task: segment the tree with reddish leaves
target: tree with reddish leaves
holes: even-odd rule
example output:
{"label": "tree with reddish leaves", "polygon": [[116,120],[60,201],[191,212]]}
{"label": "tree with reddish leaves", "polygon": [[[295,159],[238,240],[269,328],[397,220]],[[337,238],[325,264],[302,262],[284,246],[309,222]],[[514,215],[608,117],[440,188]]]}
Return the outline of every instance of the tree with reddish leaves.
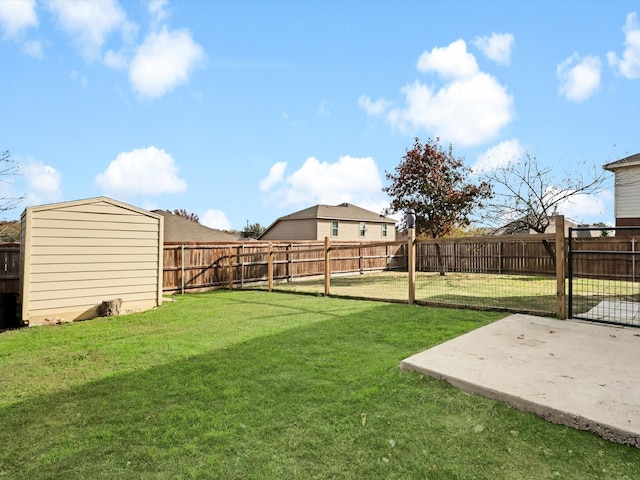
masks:
{"label": "tree with reddish leaves", "polygon": [[[423,145],[417,137],[412,149],[408,150],[394,172],[386,172],[386,178],[392,183],[383,189],[391,198],[391,203],[385,214],[414,210],[416,214],[416,233],[433,238],[439,238],[447,235],[455,228],[469,225],[469,218],[474,208],[482,208],[482,202],[492,196],[491,184],[484,182],[475,184],[467,180],[472,170],[463,164],[463,159],[454,157],[451,144],[446,151],[440,147],[438,138],[429,140]],[[437,242],[436,249],[440,274],[445,275],[440,246]]]}

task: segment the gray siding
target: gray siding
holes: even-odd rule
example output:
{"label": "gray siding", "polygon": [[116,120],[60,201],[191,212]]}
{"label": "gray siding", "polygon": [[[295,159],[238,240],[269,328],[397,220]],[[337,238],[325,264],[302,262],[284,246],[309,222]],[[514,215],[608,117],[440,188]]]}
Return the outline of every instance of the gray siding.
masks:
{"label": "gray siding", "polygon": [[33,325],[54,317],[71,320],[95,317],[100,302],[121,297],[123,311],[150,308],[161,304],[162,278],[162,217],[106,198],[95,199],[28,208],[23,215],[23,253],[25,261],[23,265],[22,310],[23,320]]}

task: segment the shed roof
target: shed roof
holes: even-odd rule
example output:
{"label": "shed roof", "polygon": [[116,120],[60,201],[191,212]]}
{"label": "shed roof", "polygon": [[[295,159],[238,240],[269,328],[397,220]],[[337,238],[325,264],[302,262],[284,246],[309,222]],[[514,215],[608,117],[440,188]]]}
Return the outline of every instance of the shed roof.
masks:
{"label": "shed roof", "polygon": [[640,165],[640,153],[635,154],[616,161],[604,165],[603,167],[605,170],[614,171],[614,172],[619,169],[634,166]]}
{"label": "shed roof", "polygon": [[153,210],[153,212],[164,217],[164,243],[177,242],[238,242],[238,237],[226,233],[222,231],[210,228],[188,219],[164,210]]}
{"label": "shed roof", "polygon": [[160,218],[157,214],[129,204],[103,196],[97,197],[61,202],[32,206],[25,208],[23,215],[25,211],[36,212],[50,210],[63,209],[90,204],[94,204],[105,203],[143,215],[153,218]]}

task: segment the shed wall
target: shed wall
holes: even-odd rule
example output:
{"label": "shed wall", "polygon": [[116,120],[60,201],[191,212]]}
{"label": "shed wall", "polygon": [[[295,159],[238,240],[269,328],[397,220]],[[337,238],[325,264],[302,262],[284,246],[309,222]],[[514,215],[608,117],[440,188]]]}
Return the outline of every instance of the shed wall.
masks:
{"label": "shed wall", "polygon": [[96,317],[99,303],[105,300],[122,298],[122,310],[134,310],[151,308],[161,303],[162,243],[162,218],[153,214],[147,214],[104,200],[53,205],[49,208],[27,209],[23,217],[23,259],[22,318],[30,324],[42,323],[45,319],[57,317],[72,320]]}

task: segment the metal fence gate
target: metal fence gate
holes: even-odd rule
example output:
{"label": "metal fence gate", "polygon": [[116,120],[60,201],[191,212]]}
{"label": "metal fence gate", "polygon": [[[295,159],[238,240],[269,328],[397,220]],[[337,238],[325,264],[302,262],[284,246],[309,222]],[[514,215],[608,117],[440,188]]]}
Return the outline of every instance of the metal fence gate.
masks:
{"label": "metal fence gate", "polygon": [[569,228],[568,249],[568,317],[573,318],[614,324],[640,327],[640,259],[638,227],[581,227]]}

